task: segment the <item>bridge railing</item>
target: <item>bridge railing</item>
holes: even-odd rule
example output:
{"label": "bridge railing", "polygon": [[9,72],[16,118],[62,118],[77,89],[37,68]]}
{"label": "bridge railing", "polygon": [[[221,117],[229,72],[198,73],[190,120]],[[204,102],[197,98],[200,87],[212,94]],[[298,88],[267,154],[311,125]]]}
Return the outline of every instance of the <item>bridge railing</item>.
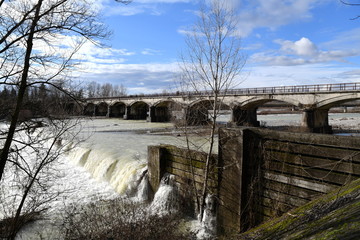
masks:
{"label": "bridge railing", "polygon": [[[329,92],[333,92],[356,91],[360,91],[360,83],[338,83],[336,84],[326,84],[308,85],[286,86],[269,87],[257,88],[250,88],[230,89],[220,92],[221,95],[243,95],[270,94],[296,93],[306,93]],[[188,96],[209,96],[213,95],[213,91],[187,92],[180,92],[178,91],[174,93],[146,94],[131,95],[116,97],[109,97],[87,98],[90,100],[120,99],[141,98],[150,98],[165,97]]]}
{"label": "bridge railing", "polygon": [[331,92],[354,91],[360,91],[360,83],[340,83],[338,84],[326,84],[308,85],[286,86],[271,87],[257,88],[232,89],[226,91],[226,95],[236,95],[257,94],[270,94],[293,93],[306,93],[327,92]]}

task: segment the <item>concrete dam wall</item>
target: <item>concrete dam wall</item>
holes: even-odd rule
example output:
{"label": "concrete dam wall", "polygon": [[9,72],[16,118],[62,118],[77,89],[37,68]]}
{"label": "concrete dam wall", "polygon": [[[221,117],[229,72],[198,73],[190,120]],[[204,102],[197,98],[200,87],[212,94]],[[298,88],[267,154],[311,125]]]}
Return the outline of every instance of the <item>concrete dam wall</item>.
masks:
{"label": "concrete dam wall", "polygon": [[[205,153],[192,150],[184,149],[169,145],[161,145],[157,146],[148,146],[148,163],[149,181],[152,189],[155,193],[159,187],[161,179],[166,173],[174,175],[180,194],[184,200],[184,207],[188,211],[193,213],[197,206],[196,202],[200,195],[204,180],[204,172],[206,159],[206,155]],[[217,195],[218,178],[217,163],[217,155],[214,154],[211,159],[209,181],[208,180],[209,192],[214,195]]]}
{"label": "concrete dam wall", "polygon": [[[360,138],[342,136],[302,133],[281,132],[257,128],[225,128],[219,130],[219,156],[214,161],[212,177],[212,190],[218,201],[217,214],[219,231],[223,233],[242,232],[267,220],[281,215],[292,209],[303,205],[314,199],[319,197],[360,177]],[[149,172],[152,188],[156,190],[162,175],[167,172],[176,175],[181,189],[187,189],[187,197],[195,193],[193,187],[201,185],[204,161],[199,159],[204,159],[204,154],[191,151],[197,161],[189,160],[189,151],[168,146],[151,146],[149,150]]]}

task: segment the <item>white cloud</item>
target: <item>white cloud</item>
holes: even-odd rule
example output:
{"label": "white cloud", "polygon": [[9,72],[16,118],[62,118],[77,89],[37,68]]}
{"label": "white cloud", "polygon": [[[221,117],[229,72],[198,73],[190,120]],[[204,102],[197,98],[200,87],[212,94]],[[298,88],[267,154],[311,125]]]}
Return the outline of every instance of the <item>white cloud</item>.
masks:
{"label": "white cloud", "polygon": [[88,62],[84,64],[81,72],[78,72],[77,78],[82,79],[87,81],[108,82],[116,84],[122,84],[128,88],[130,94],[147,93],[161,92],[164,89],[169,89],[174,84],[175,74],[178,70],[178,63],[165,63],[163,64],[159,63],[137,64],[104,64],[97,62]]}
{"label": "white cloud", "polygon": [[[135,52],[128,51],[127,49],[118,49],[106,47],[100,47],[89,41],[81,37],[77,36],[68,36],[57,34],[53,36],[48,34],[47,38],[47,42],[41,41],[39,40],[34,42],[34,50],[41,54],[59,56],[59,55],[66,56],[70,56],[77,47],[78,45],[82,45],[73,56],[72,59],[77,60],[83,62],[87,62],[107,64],[122,63],[126,61],[125,57],[135,55]],[[51,41],[51,45],[47,44]]]}
{"label": "white cloud", "polygon": [[315,44],[308,39],[308,38],[303,37],[299,40],[294,42],[286,40],[286,41],[279,40],[275,42],[277,42],[282,45],[281,46],[281,50],[287,53],[303,56],[314,56],[318,54],[318,50]]}
{"label": "white cloud", "polygon": [[120,6],[116,7],[112,6],[107,6],[104,11],[106,15],[110,16],[114,15],[129,16],[140,14],[141,14],[150,10],[151,11],[152,11],[152,7],[148,6],[139,6],[128,5],[124,6]]}
{"label": "white cloud", "polygon": [[138,3],[155,4],[156,3],[189,3],[194,1],[192,0],[134,0],[134,2],[136,1]]}
{"label": "white cloud", "polygon": [[148,48],[144,49],[142,52],[141,50],[141,54],[146,55],[159,55],[160,53],[160,51]]}
{"label": "white cloud", "polygon": [[299,65],[310,64],[323,63],[335,61],[340,62],[347,62],[347,57],[360,56],[360,49],[352,49],[326,50],[319,50],[317,46],[308,38],[303,37],[297,41],[281,40],[276,40],[274,41],[280,45],[280,49],[266,52],[261,52],[253,54],[250,58],[250,62],[255,63],[267,65],[278,66],[284,66]]}
{"label": "white cloud", "polygon": [[358,49],[359,44],[360,40],[360,28],[356,28],[346,31],[333,33],[332,39],[321,44],[320,46],[329,49]]}
{"label": "white cloud", "polygon": [[119,3],[117,3],[113,0],[102,0],[100,4],[103,13],[108,16],[116,15],[127,16],[131,16],[140,14],[145,13],[149,13],[153,15],[161,15],[162,13],[159,7],[159,4],[164,4],[187,3],[192,3],[195,1],[189,0],[135,0],[130,3],[126,5]]}
{"label": "white cloud", "polygon": [[252,33],[255,28],[259,28],[263,27],[272,29],[276,29],[280,26],[288,24],[291,22],[302,21],[312,18],[311,10],[317,3],[323,0],[290,0],[286,1],[272,0],[248,0],[243,2],[240,7],[241,11],[239,15],[239,26],[238,28],[241,36],[245,37]]}
{"label": "white cloud", "polygon": [[360,71],[353,66],[342,67],[335,64],[315,64],[311,65],[291,66],[249,66],[243,71],[249,72],[247,79],[238,87],[259,87],[282,86],[286,86],[310,84],[323,84],[334,83],[355,82],[359,82]]}
{"label": "white cloud", "polygon": [[345,71],[340,73],[339,76],[340,77],[344,79],[351,79],[349,80],[353,79],[357,81],[357,83],[360,78],[360,70],[358,69],[353,69],[355,70],[351,70]]}
{"label": "white cloud", "polygon": [[[311,10],[317,5],[327,0],[289,0],[285,1],[277,0],[228,0],[227,5],[235,7],[238,11],[238,26],[237,31],[240,37],[247,37],[257,28],[267,28],[274,30],[281,26],[294,22],[311,20],[312,16]],[[195,10],[193,14],[197,14]]]}

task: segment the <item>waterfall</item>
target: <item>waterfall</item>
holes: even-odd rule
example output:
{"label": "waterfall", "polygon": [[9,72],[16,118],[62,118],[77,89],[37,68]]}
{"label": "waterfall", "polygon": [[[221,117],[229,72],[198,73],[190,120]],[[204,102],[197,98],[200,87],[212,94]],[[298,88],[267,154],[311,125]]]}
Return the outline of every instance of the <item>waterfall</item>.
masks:
{"label": "waterfall", "polygon": [[170,214],[175,214],[179,212],[180,208],[180,197],[174,180],[174,176],[169,174],[166,174],[162,179],[159,188],[155,194],[153,201],[150,206],[150,209],[151,213],[156,214],[160,216],[162,216]]}
{"label": "waterfall", "polygon": [[216,221],[215,196],[211,195],[207,195],[205,201],[205,207],[202,221],[198,232],[196,236],[197,236],[198,239],[212,239],[215,235],[216,237],[216,226],[217,222]]}
{"label": "waterfall", "polygon": [[69,154],[69,159],[76,164],[86,169],[96,180],[109,182],[110,185],[120,194],[131,195],[141,182],[139,180],[143,179],[143,174],[146,169],[146,161],[142,160],[136,155],[125,154],[121,155],[113,151],[104,149],[93,148],[81,146],[82,147],[75,147]]}
{"label": "waterfall", "polygon": [[[165,174],[161,181],[159,188],[155,194],[154,198],[150,206],[150,213],[162,216],[177,214],[181,211],[181,199],[175,180],[175,176],[170,174]],[[198,219],[196,220],[186,219],[183,223],[182,228],[186,231],[191,231],[197,239],[214,239],[216,235],[216,209],[215,196],[209,194],[206,198],[206,204],[202,221]]]}

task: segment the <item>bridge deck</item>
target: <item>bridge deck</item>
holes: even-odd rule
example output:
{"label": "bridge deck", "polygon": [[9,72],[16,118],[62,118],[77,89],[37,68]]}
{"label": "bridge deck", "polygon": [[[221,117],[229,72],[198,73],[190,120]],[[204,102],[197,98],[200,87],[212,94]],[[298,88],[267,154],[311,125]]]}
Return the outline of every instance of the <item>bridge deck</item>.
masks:
{"label": "bridge deck", "polygon": [[[238,96],[243,95],[280,94],[285,94],[308,93],[324,93],[349,92],[360,91],[360,83],[338,83],[336,84],[327,84],[307,85],[285,86],[266,87],[254,88],[249,88],[229,89],[225,91],[220,92],[221,95],[236,95]],[[213,95],[213,91],[185,92],[178,92],[172,93],[148,94],[131,95],[114,97],[106,97],[92,98],[88,98],[88,100],[111,99],[127,99],[137,97],[156,98],[160,97],[164,97],[189,96],[209,96]]]}

